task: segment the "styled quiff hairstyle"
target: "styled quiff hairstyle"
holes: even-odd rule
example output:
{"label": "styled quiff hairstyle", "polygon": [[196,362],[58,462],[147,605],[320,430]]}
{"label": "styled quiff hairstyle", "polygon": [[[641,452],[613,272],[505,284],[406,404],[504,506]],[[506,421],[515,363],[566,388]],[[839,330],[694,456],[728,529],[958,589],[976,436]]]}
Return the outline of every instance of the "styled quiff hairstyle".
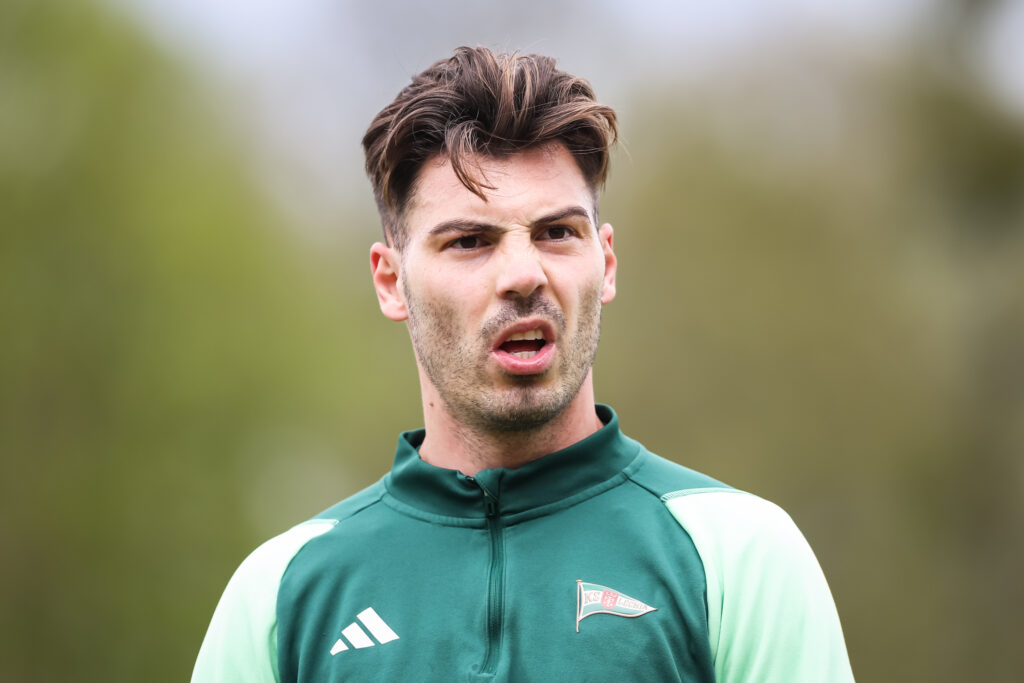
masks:
{"label": "styled quiff hairstyle", "polygon": [[387,239],[400,250],[408,238],[401,219],[415,188],[417,176],[424,163],[439,154],[447,158],[461,184],[486,201],[484,189],[494,189],[483,179],[473,158],[479,156],[503,157],[551,143],[562,143],[572,155],[595,196],[607,177],[610,148],[617,139],[616,113],[609,107],[597,103],[589,82],[556,69],[554,58],[538,55],[497,54],[486,48],[458,47],[452,57],[437,62],[416,77],[372,121],[362,141],[367,169]]}

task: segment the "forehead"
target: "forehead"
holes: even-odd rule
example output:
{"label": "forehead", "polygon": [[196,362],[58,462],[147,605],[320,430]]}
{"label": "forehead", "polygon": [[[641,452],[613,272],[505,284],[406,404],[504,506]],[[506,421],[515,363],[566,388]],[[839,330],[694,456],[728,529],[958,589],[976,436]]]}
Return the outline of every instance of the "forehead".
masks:
{"label": "forehead", "polygon": [[420,171],[404,218],[411,237],[437,223],[456,218],[481,221],[496,225],[531,224],[536,218],[571,205],[587,207],[593,221],[595,197],[573,157],[564,146],[559,144],[536,148],[504,157],[481,156],[470,159],[469,169],[484,184],[494,188],[484,190],[486,201],[472,192],[460,182],[447,158],[439,155],[427,161]]}

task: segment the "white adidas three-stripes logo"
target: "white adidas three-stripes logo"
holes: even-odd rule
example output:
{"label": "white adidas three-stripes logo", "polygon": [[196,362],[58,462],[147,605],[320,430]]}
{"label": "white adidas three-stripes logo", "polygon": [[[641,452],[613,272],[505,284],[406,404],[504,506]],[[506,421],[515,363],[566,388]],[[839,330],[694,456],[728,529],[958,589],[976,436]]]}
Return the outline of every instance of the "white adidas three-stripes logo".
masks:
{"label": "white adidas three-stripes logo", "polygon": [[[399,639],[399,637],[383,620],[371,606],[356,615],[358,619],[381,645],[391,641]],[[377,644],[370,638],[356,621],[342,629],[342,634],[355,649],[372,647]],[[329,651],[332,656],[349,649],[345,641],[339,638]]]}

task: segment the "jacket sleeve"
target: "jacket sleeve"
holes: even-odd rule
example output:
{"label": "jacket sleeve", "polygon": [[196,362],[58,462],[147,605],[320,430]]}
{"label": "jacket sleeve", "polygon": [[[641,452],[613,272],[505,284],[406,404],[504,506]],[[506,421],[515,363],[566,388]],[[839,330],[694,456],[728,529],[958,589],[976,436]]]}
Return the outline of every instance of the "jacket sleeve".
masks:
{"label": "jacket sleeve", "polygon": [[306,543],[334,526],[333,520],[314,520],[295,527],[263,544],[247,557],[232,576],[217,606],[198,655],[191,683],[279,683],[277,660],[277,597],[281,578],[294,556]]}
{"label": "jacket sleeve", "polygon": [[704,566],[707,585],[709,632],[717,682],[757,681],[765,683],[828,683],[854,681],[835,605],[822,571],[809,545],[787,513],[772,503],[741,491],[717,489],[667,496],[666,505],[694,541]]}

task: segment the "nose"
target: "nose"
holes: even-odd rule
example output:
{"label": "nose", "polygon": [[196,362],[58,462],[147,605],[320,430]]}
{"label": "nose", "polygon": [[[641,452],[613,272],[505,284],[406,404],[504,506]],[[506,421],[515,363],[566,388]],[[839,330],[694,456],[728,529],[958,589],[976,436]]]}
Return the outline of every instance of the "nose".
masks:
{"label": "nose", "polygon": [[504,239],[499,252],[496,286],[497,294],[504,298],[526,298],[547,285],[548,280],[541,259],[541,255],[529,237],[523,239]]}

